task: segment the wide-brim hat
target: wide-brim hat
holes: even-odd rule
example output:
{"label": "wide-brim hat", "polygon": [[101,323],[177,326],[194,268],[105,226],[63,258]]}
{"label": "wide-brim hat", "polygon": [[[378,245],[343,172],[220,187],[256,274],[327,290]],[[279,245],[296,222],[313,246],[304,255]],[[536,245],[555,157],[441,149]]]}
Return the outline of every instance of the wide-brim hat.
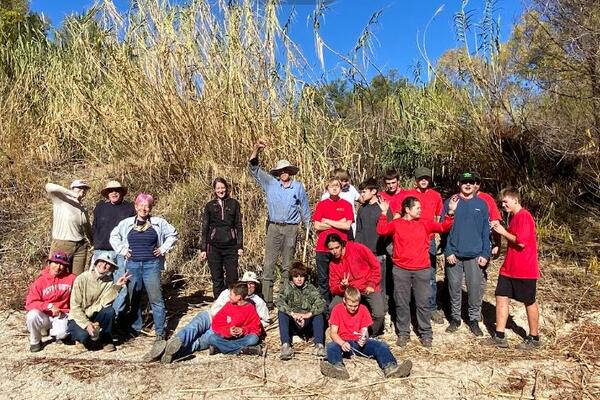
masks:
{"label": "wide-brim hat", "polygon": [[115,268],[116,269],[118,269],[118,265],[116,262],[115,258],[111,253],[107,252],[103,253],[102,253],[94,260],[94,265],[99,261],[103,261],[109,264]]}
{"label": "wide-brim hat", "polygon": [[112,189],[119,189],[123,194],[123,196],[127,194],[127,187],[122,185],[119,181],[114,180],[110,180],[100,192],[103,197],[107,198]]}
{"label": "wide-brim hat", "polygon": [[287,160],[279,160],[274,168],[270,170],[270,174],[273,175],[278,176],[281,172],[282,170],[286,169],[288,170],[290,175],[296,175],[299,171],[298,167],[297,167],[293,165]]}
{"label": "wide-brim hat", "polygon": [[257,277],[256,273],[255,273],[251,271],[246,271],[243,275],[243,276],[240,280],[240,282],[249,282],[260,283]]}

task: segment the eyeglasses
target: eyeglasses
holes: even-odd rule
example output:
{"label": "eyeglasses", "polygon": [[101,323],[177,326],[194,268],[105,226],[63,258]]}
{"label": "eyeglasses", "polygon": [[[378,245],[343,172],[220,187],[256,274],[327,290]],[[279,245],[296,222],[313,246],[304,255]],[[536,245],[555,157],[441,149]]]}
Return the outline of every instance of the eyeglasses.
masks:
{"label": "eyeglasses", "polygon": [[109,191],[109,193],[120,193],[121,191],[121,189],[117,188],[110,188]]}

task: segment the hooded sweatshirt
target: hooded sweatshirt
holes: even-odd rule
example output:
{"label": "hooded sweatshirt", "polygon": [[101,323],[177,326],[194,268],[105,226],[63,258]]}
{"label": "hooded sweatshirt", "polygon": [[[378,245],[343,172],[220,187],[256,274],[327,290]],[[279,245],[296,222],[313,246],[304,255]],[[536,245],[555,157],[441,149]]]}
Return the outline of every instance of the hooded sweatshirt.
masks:
{"label": "hooded sweatshirt", "polygon": [[70,299],[72,288],[76,275],[65,271],[61,275],[53,276],[50,272],[50,268],[46,267],[41,272],[37,279],[33,282],[26,297],[25,307],[26,311],[39,310],[51,316],[52,312],[48,309],[49,303],[55,306],[62,312],[67,314],[70,310]]}

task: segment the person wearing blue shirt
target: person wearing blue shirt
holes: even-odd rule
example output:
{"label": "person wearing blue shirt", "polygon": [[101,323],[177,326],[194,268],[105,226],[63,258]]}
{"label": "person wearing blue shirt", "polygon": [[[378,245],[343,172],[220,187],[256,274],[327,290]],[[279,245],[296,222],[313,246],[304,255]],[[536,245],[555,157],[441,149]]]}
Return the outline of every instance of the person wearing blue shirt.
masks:
{"label": "person wearing blue shirt", "polygon": [[[484,336],[478,324],[481,319],[481,308],[486,279],[486,273],[485,269],[490,258],[491,252],[489,212],[485,201],[475,196],[475,175],[470,172],[460,174],[458,185],[460,189],[458,206],[455,212],[453,227],[448,235],[444,252],[446,259],[446,273],[451,306],[451,320],[446,332],[455,332],[461,323],[462,283],[464,274],[468,297],[468,323],[470,331],[476,336]],[[444,217],[448,209],[448,199],[444,204]]]}
{"label": "person wearing blue shirt", "polygon": [[266,147],[265,141],[259,140],[254,146],[253,151],[249,159],[249,169],[251,174],[256,180],[266,194],[268,214],[262,284],[262,293],[269,308],[273,308],[273,292],[275,265],[278,257],[281,256],[281,278],[283,282],[288,282],[288,269],[296,247],[298,226],[302,220],[305,226],[310,227],[311,215],[308,198],[305,188],[300,182],[293,180],[292,176],[298,174],[298,168],[286,160],[279,160],[274,168],[268,173],[259,167],[258,153]]}

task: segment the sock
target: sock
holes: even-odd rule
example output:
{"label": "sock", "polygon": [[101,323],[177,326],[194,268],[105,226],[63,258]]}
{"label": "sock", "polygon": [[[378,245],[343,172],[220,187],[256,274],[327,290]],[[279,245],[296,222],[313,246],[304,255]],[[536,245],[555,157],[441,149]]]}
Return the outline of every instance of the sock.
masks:
{"label": "sock", "polygon": [[539,334],[534,336],[535,335],[531,335],[530,333],[530,336],[533,340],[538,341],[539,341]]}
{"label": "sock", "polygon": [[495,331],[495,336],[500,339],[504,339],[505,337],[505,332],[503,332]]}

